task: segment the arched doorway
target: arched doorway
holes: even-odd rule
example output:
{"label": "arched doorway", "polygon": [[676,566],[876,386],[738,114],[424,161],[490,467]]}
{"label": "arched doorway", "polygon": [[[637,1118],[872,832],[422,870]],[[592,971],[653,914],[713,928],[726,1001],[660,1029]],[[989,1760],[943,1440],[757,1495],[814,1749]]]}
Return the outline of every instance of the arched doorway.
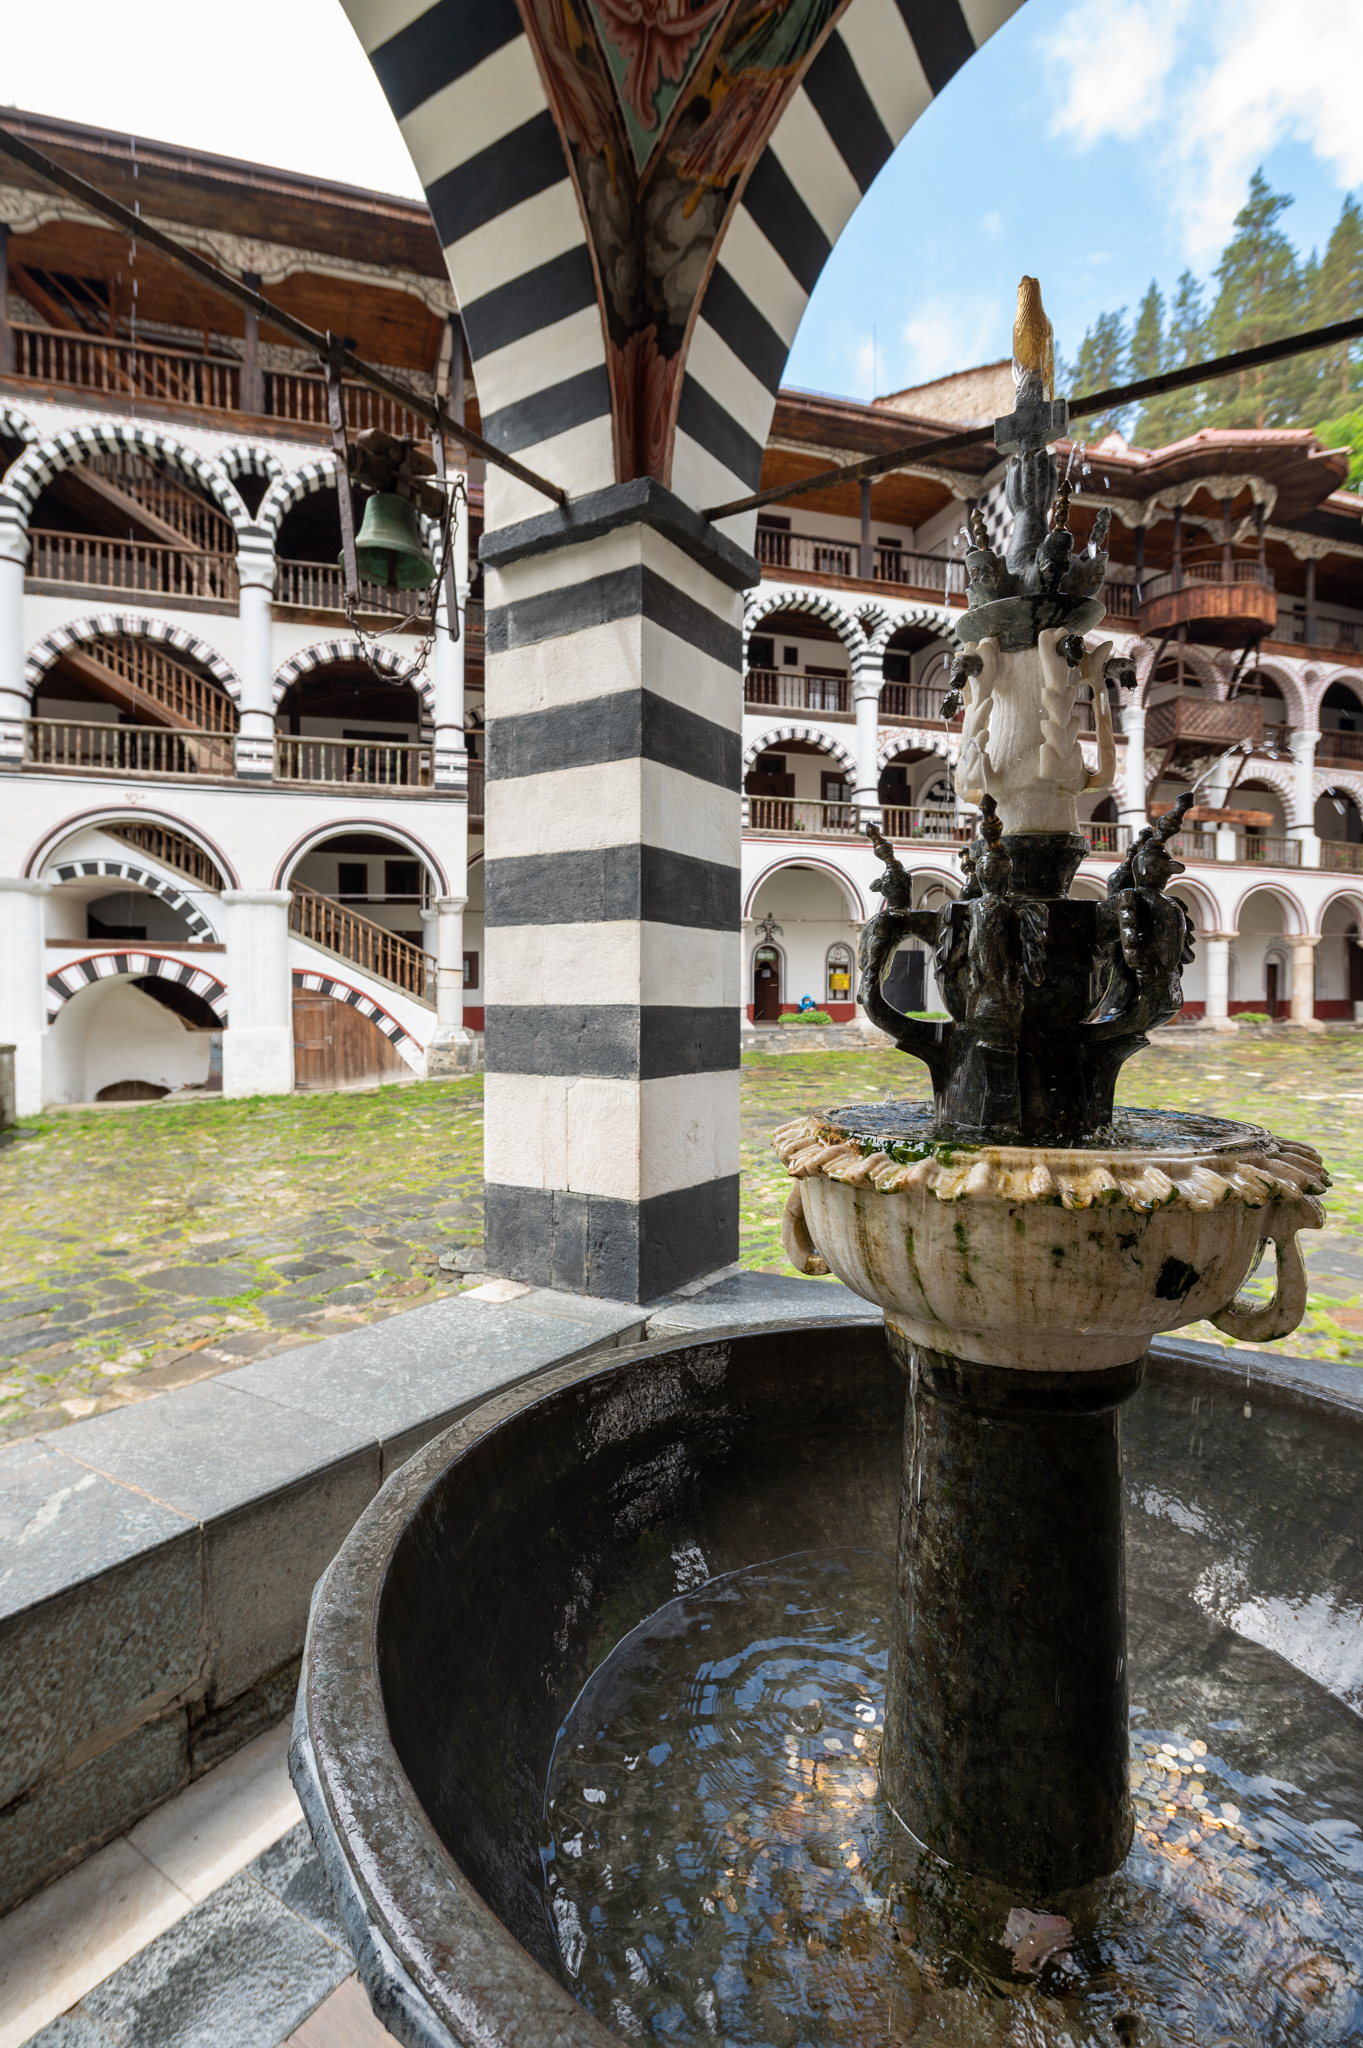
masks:
{"label": "arched doorway", "polygon": [[754,1023],[774,1023],[779,1020],[781,1005],[782,958],[780,950],[775,944],[768,942],[758,946],[754,952],[752,972],[752,1013]]}

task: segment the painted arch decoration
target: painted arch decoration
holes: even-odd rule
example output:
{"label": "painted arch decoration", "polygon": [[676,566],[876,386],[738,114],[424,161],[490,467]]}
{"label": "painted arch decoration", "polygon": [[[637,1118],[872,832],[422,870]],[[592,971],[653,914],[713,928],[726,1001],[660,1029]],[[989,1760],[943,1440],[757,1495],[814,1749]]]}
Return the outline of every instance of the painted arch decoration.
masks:
{"label": "painted arch decoration", "polygon": [[[433,0],[342,0],[400,126],[422,180],[461,308],[490,440],[577,493],[650,475],[701,508],[756,485],[777,388],[802,312],[842,227],[910,125],[1021,0],[695,0]],[[533,492],[498,478],[499,523],[544,508]]]}
{"label": "painted arch decoration", "polygon": [[51,871],[60,882],[81,882],[91,878],[120,879],[161,899],[188,923],[193,942],[216,943],[220,935],[195,901],[162,874],[120,859],[82,859],[58,860]]}
{"label": "painted arch decoration", "polygon": [[224,1029],[228,1023],[226,985],[205,970],[176,959],[143,950],[122,949],[95,954],[67,963],[47,976],[47,1023],[52,1024],[68,999],[98,981],[124,977],[156,977],[181,984],[203,999]]}
{"label": "painted arch decoration", "polygon": [[228,662],[198,637],[171,620],[140,613],[108,612],[73,620],[54,629],[33,645],[26,658],[24,677],[30,696],[48,671],[65,653],[102,639],[127,638],[150,640],[194,658],[236,704],[240,704],[241,681]]}
{"label": "painted arch decoration", "polygon": [[313,671],[340,664],[366,663],[396,684],[409,683],[417,692],[427,715],[434,717],[433,683],[426,668],[382,645],[368,649],[357,639],[338,638],[312,644],[285,660],[276,671],[272,683],[272,700],[276,712],[289,687]]}
{"label": "painted arch decoration", "polygon": [[370,1020],[389,1040],[408,1066],[420,1074],[423,1068],[423,1048],[387,1010],[361,991],[326,974],[293,968],[292,985],[296,992],[325,996],[348,1004]]}
{"label": "painted arch decoration", "polygon": [[223,466],[191,446],[150,426],[127,422],[102,422],[95,420],[63,430],[51,438],[31,444],[9,469],[0,485],[0,492],[26,524],[44,486],[58,473],[82,462],[90,454],[126,450],[165,462],[200,485],[238,533],[251,524],[247,507]]}

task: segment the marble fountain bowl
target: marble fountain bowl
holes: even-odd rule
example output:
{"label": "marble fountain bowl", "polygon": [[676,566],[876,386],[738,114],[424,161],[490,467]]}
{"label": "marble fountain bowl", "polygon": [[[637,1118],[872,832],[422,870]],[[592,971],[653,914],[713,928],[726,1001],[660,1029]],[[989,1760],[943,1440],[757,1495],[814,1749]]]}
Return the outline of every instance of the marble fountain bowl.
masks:
{"label": "marble fountain bowl", "polygon": [[[618,2037],[579,2002],[551,1931],[542,1862],[547,1774],[558,1733],[586,1681],[624,1636],[697,1579],[839,1545],[879,1556],[892,1576],[906,1395],[878,1318],[709,1333],[551,1370],[499,1393],[433,1441],[383,1486],[315,1590],[291,1753],[295,1780],[379,2017],[406,2044],[548,2044],[576,2048]],[[1133,1698],[1176,1728],[1175,1696],[1242,1747],[1245,1765],[1319,1791],[1339,1821],[1358,1821],[1340,1784],[1363,1785],[1363,1668],[1356,1645],[1363,1584],[1353,1510],[1363,1418],[1347,1369],[1323,1367],[1299,1385],[1258,1358],[1252,1387],[1242,1358],[1191,1360],[1152,1357],[1141,1390],[1123,1411]],[[1334,1776],[1322,1788],[1314,1759],[1328,1751]]]}
{"label": "marble fountain bowl", "polygon": [[[1260,1342],[1286,1336],[1301,1322],[1307,1283],[1296,1233],[1324,1225],[1318,1196],[1329,1184],[1318,1152],[1255,1127],[1212,1118],[1139,1111],[1118,1113],[1114,1142],[1067,1148],[934,1140],[928,1104],[861,1105],[798,1118],[774,1133],[774,1146],[794,1179],[782,1225],[786,1253],[805,1274],[832,1272],[858,1294],[882,1307],[891,1326],[909,1340],[955,1358],[1024,1370],[1097,1370],[1139,1359],[1154,1335],[1207,1319],[1233,1337]],[[1277,1286],[1268,1303],[1238,1296],[1270,1241],[1276,1246]]]}

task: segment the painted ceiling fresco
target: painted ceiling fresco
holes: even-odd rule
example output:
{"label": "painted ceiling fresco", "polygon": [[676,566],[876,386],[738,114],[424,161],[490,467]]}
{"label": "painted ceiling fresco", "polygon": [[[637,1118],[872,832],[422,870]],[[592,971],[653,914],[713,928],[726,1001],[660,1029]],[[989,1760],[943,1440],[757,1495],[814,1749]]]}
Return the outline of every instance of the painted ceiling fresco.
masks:
{"label": "painted ceiling fresco", "polygon": [[593,0],[518,0],[569,153],[595,250],[605,309],[622,477],[649,474],[664,479],[684,340],[726,218],[790,95],[848,0]]}

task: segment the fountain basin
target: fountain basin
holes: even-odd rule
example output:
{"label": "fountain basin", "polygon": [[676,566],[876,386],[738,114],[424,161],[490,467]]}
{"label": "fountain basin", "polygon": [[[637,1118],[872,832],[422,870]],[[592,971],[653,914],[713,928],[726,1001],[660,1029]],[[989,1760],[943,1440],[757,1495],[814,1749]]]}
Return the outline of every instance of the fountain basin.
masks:
{"label": "fountain basin", "polygon": [[[358,1522],[315,1593],[293,1750],[295,1778],[376,2008],[395,2036],[410,2044],[548,2042],[581,2048],[615,2038],[573,1998],[549,1930],[540,1860],[545,1777],[557,1732],[585,1680],[619,1639],[672,1596],[698,1553],[712,1575],[795,1552],[844,1544],[894,1555],[905,1393],[878,1320],[858,1325],[786,1325],[651,1347],[553,1371],[495,1398],[432,1443],[389,1481]],[[1124,1417],[1130,1579],[1187,1617],[1188,1686],[1196,1687],[1218,1642],[1249,1649],[1228,1623],[1273,1648],[1298,1692],[1363,1702],[1363,1671],[1351,1665],[1363,1592],[1351,1530],[1363,1411],[1342,1397],[1255,1384],[1249,1417],[1244,1369],[1154,1363]]]}
{"label": "fountain basin", "polygon": [[[1290,1334],[1304,1313],[1307,1285],[1296,1233],[1324,1225],[1318,1196],[1329,1184],[1317,1152],[1257,1128],[1209,1119],[1148,1118],[1160,1141],[1149,1142],[1135,1112],[1123,1143],[1070,1149],[934,1142],[926,1106],[894,1105],[894,1116],[861,1107],[800,1118],[774,1134],[775,1146],[794,1179],[782,1229],[787,1255],[804,1273],[830,1272],[877,1307],[903,1339],[973,1363],[1035,1371],[1103,1370],[1139,1359],[1154,1336],[1207,1318],[1235,1337],[1264,1341]],[[1269,1304],[1235,1299],[1270,1241],[1277,1246],[1277,1287]]]}

